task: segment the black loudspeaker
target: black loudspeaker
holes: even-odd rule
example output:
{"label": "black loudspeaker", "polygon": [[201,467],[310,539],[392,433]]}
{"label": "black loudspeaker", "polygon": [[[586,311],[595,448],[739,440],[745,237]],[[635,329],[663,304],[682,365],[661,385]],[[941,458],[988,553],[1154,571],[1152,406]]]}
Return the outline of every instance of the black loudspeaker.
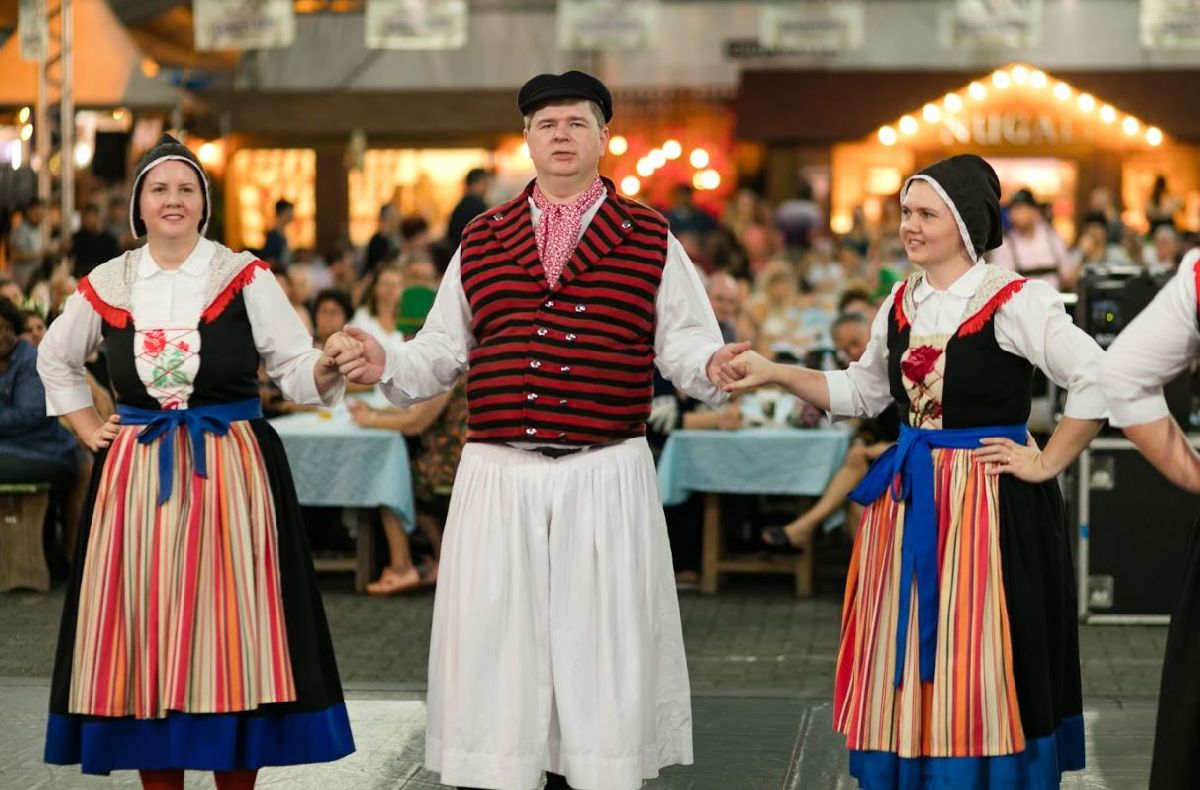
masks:
{"label": "black loudspeaker", "polygon": [[1188,541],[1200,515],[1200,499],[1170,483],[1142,457],[1129,440],[1099,437],[1081,457],[1076,467],[1081,503],[1079,507],[1080,532],[1085,553],[1078,566],[1087,575],[1084,601],[1088,619],[1122,621],[1169,614],[1175,606],[1187,556]]}
{"label": "black loudspeaker", "polygon": [[115,182],[123,181],[129,177],[127,155],[129,143],[129,134],[125,132],[116,132],[96,131],[95,136],[94,151],[91,168],[93,176],[104,181]]}
{"label": "black loudspeaker", "polygon": [[[1095,339],[1101,347],[1107,349],[1119,333],[1152,301],[1159,291],[1174,275],[1173,271],[1151,273],[1142,267],[1132,266],[1113,266],[1087,269],[1078,284],[1078,299],[1075,316],[1076,323]],[[1164,386],[1164,393],[1171,414],[1186,432],[1198,427],[1191,424],[1194,383],[1194,374],[1188,369]],[[1114,429],[1105,428],[1106,433],[1120,433]]]}

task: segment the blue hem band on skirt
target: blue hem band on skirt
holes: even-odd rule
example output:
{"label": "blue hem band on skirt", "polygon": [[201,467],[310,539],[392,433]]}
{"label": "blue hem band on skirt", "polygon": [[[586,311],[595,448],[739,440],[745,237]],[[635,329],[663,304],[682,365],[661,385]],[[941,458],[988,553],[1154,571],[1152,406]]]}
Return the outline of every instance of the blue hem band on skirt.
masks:
{"label": "blue hem band on skirt", "polygon": [[1052,790],[1060,788],[1061,772],[1083,769],[1085,762],[1084,729],[1082,715],[1077,715],[1064,720],[1052,735],[1026,742],[1026,750],[1016,754],[992,757],[936,757],[902,758],[893,753],[878,751],[849,751],[850,772],[864,790],[960,790],[971,788],[994,790]]}
{"label": "blue hem band on skirt", "polygon": [[111,718],[55,714],[49,715],[44,760],[48,763],[62,765],[80,764],[83,773],[107,775],[110,771],[135,769],[158,770],[177,768],[220,771],[334,761],[355,751],[345,704],[341,703],[322,710],[302,713],[272,713],[192,714],[173,712],[160,719]]}

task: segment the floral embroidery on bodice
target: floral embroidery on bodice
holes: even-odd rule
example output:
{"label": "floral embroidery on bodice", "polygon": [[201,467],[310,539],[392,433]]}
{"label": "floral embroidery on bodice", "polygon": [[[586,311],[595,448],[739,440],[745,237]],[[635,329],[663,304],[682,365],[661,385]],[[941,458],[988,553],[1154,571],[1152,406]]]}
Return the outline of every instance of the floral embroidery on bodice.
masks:
{"label": "floral embroidery on bodice", "polygon": [[158,328],[136,331],[134,343],[136,370],[149,395],[157,400],[163,409],[186,408],[200,364],[200,334],[197,328]]}
{"label": "floral embroidery on bodice", "polygon": [[925,429],[941,429],[943,412],[942,401],[943,384],[945,379],[946,347],[952,335],[911,336],[909,346],[901,358],[900,365],[902,380],[909,399],[909,426]]}

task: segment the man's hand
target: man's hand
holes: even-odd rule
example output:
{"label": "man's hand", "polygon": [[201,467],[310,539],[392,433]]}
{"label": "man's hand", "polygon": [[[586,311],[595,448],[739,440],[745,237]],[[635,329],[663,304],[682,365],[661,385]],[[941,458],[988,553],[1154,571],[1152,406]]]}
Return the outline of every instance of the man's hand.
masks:
{"label": "man's hand", "polygon": [[736,357],[749,349],[751,345],[750,341],[727,344],[713,353],[706,366],[706,374],[712,384],[723,389],[734,381],[723,369]]}
{"label": "man's hand", "polygon": [[724,390],[731,393],[740,393],[752,391],[766,385],[778,383],[774,373],[777,367],[776,363],[772,363],[754,351],[745,351],[723,365],[721,374],[726,383],[722,385]]}
{"label": "man's hand", "polygon": [[338,333],[331,337],[330,342],[340,334],[348,335],[350,340],[355,341],[355,346],[336,350],[331,356],[342,374],[350,381],[357,384],[370,385],[378,383],[383,373],[386,357],[384,350],[377,340],[369,333],[355,327],[346,327],[343,333]]}

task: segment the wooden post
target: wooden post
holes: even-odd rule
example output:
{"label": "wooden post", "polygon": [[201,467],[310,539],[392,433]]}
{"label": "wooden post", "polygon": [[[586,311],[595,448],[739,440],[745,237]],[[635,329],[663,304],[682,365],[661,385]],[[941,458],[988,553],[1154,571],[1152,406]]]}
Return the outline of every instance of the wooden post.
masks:
{"label": "wooden post", "polygon": [[723,537],[720,521],[720,494],[710,492],[705,494],[702,558],[701,591],[707,594],[717,593],[719,584],[719,572],[718,567],[723,551]]}

